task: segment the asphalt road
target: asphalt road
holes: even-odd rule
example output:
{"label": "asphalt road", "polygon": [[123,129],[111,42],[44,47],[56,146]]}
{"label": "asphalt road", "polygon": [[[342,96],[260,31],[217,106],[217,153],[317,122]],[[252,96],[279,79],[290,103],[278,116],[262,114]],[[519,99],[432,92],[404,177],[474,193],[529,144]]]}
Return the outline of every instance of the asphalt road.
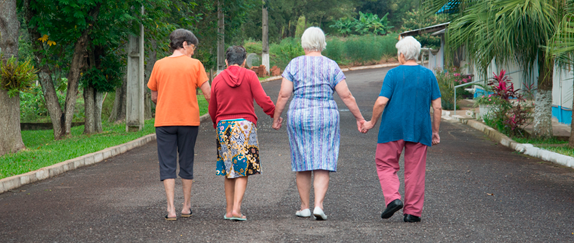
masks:
{"label": "asphalt road", "polygon": [[[338,172],[331,174],[331,183],[325,202],[325,211],[329,218],[326,222],[297,218],[294,214],[300,205],[295,183],[295,174],[291,172],[288,137],[285,128],[275,132],[271,127],[272,120],[257,107],[259,136],[263,174],[250,177],[247,191],[242,210],[249,217],[247,222],[233,222],[222,219],[225,209],[223,178],[215,176],[216,147],[214,130],[209,122],[202,123],[196,147],[195,178],[192,193],[193,218],[165,222],[165,196],[162,184],[159,180],[156,143],[151,143],[100,163],[0,194],[0,242],[223,242],[227,241],[272,242],[473,242],[574,242],[574,170],[518,154],[488,139],[481,133],[462,124],[443,121],[440,132],[442,143],[429,149],[427,164],[426,200],[421,223],[403,223],[401,211],[386,221],[379,217],[384,207],[384,200],[377,177],[374,158],[378,128],[364,134],[358,133],[352,115],[337,97],[341,116],[341,142]],[[372,105],[378,94],[387,69],[346,72],[349,86],[366,118],[370,118]],[[280,86],[280,81],[262,84],[275,102]],[[182,197],[180,181],[177,183],[176,204],[181,209]]]}

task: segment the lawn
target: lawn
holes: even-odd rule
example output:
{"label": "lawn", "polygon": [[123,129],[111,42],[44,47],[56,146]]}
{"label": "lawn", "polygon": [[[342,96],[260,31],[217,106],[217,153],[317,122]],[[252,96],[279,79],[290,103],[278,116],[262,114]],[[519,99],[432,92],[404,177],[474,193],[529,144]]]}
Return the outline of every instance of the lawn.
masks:
{"label": "lawn", "polygon": [[[83,135],[84,126],[73,127],[71,131],[71,137],[67,139],[55,141],[53,138],[53,130],[22,131],[22,136],[26,149],[14,154],[6,154],[0,158],[0,179],[32,171],[64,161],[128,142],[155,132],[154,123],[154,119],[144,121],[146,122],[143,130],[138,132],[129,133],[125,131],[125,123],[118,124],[108,123],[103,124],[103,133],[88,135]],[[200,114],[206,114],[208,109],[208,105],[203,96],[198,96],[198,101],[200,109]]]}

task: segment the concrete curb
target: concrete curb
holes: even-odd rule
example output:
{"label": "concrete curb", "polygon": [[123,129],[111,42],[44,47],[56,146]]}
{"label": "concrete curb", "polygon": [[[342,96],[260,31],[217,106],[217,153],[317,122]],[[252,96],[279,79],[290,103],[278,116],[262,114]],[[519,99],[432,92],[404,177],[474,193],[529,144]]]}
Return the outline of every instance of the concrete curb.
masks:
{"label": "concrete curb", "polygon": [[574,168],[574,158],[569,156],[564,155],[554,152],[536,147],[531,144],[522,144],[515,141],[505,135],[486,125],[476,120],[471,118],[467,118],[460,116],[456,115],[450,116],[450,112],[446,111],[443,111],[443,117],[447,120],[455,120],[462,123],[467,125],[480,131],[487,135],[488,137],[497,142],[518,152],[537,158],[559,164],[565,166],[569,167]]}
{"label": "concrete curb", "polygon": [[[392,67],[398,66],[401,64],[397,63],[390,63],[386,64],[382,64],[366,66],[361,66],[346,68],[341,69],[343,72],[360,70],[373,69],[379,68]],[[259,82],[264,83],[272,81],[281,80],[282,78],[282,76],[274,76],[261,81]]]}
{"label": "concrete curb", "polygon": [[[126,152],[130,150],[144,145],[156,139],[156,134],[150,134],[145,136],[123,144],[112,147],[99,151],[68,160],[46,167],[30,172],[5,178],[0,180],[0,193],[6,192],[27,184],[46,179],[66,172],[72,170],[101,162],[109,158]],[[208,113],[200,117],[200,122],[210,118]]]}

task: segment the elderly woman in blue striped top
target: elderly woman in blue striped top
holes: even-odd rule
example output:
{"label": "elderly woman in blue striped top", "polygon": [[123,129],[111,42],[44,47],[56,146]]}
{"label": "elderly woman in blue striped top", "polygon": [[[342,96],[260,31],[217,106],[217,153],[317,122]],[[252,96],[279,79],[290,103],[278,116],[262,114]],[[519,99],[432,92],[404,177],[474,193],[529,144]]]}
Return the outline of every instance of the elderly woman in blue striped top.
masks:
{"label": "elderly woman in blue striped top", "polygon": [[295,213],[300,217],[311,217],[309,206],[310,190],[313,176],[313,181],[315,200],[313,215],[318,221],[328,219],[323,210],[323,203],[329,184],[329,173],[336,171],[340,143],[339,114],[337,105],[333,98],[335,90],[356,119],[358,130],[365,121],[345,80],[345,76],[335,61],[321,55],[321,51],[326,47],[325,36],[322,30],[316,27],[309,27],[303,34],[301,40],[305,55],[293,59],[285,69],[274,116],[273,129],[280,129],[282,121],[281,115],[290,96],[294,95],[289,108],[287,122],[287,129],[290,141],[292,165],[292,171],[296,171],[296,180],[301,202],[300,210]]}

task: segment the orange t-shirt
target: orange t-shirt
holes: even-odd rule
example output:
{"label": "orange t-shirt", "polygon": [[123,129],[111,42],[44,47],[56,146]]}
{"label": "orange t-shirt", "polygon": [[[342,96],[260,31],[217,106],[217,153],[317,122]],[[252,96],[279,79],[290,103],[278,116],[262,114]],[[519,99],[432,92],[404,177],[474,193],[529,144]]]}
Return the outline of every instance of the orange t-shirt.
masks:
{"label": "orange t-shirt", "polygon": [[200,124],[198,103],[196,93],[196,89],[202,86],[208,79],[203,65],[199,60],[191,58],[188,56],[179,56],[177,57],[166,57],[156,62],[147,85],[152,91],[157,91],[158,95],[155,118],[155,127],[168,126],[199,126]]}

